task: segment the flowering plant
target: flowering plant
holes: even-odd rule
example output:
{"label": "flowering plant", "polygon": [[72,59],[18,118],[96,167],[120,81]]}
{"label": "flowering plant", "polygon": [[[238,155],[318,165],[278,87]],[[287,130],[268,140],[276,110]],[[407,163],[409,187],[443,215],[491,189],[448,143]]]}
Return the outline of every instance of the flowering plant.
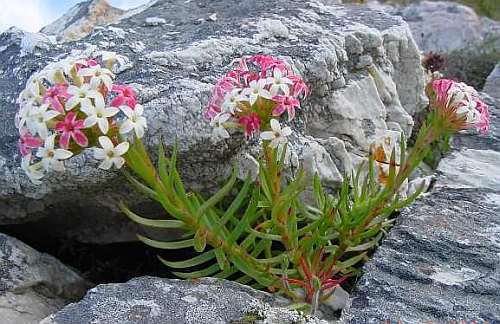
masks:
{"label": "flowering plant", "polygon": [[[260,136],[265,140],[272,140],[273,146],[283,143],[283,140],[274,138],[277,136],[281,137],[289,135],[287,129],[283,134],[275,118],[279,118],[286,112],[290,122],[295,116],[295,110],[300,108],[300,97],[306,97],[309,90],[302,78],[294,72],[291,66],[280,60],[270,56],[260,55],[241,58],[236,69],[229,72],[217,82],[207,108],[204,115],[209,119],[211,124],[214,128],[214,135],[224,138],[229,138],[228,128],[242,128],[247,137],[251,136],[261,130],[274,125],[274,132],[264,131]],[[270,125],[273,118],[275,121]]]}
{"label": "flowering plant", "polygon": [[465,84],[446,79],[437,79],[430,82],[426,89],[427,94],[431,101],[432,118],[436,118],[436,122],[440,123],[439,128],[442,132],[455,132],[472,128],[476,128],[479,132],[484,134],[488,132],[489,128],[489,114],[487,105],[481,100],[476,90]]}
{"label": "flowering plant", "polygon": [[[233,279],[242,283],[284,294],[315,312],[321,302],[329,298],[337,287],[359,272],[358,265],[377,244],[392,221],[388,218],[395,211],[411,203],[424,189],[424,185],[407,197],[400,194],[401,187],[429,151],[431,144],[458,131],[471,128],[486,132],[489,124],[487,108],[472,88],[449,80],[433,80],[427,88],[431,108],[427,121],[420,129],[414,145],[407,154],[405,139],[401,138],[398,153],[394,145],[388,153],[384,147],[372,147],[365,163],[360,164],[358,170],[346,176],[340,189],[335,195],[324,189],[318,175],[308,176],[301,167],[294,175],[286,175],[285,165],[291,128],[281,124],[291,121],[309,90],[302,78],[285,61],[269,56],[257,55],[240,59],[237,68],[226,74],[216,85],[205,114],[214,128],[214,136],[225,138],[230,136],[229,130],[242,130],[248,138],[258,136],[262,145],[258,178],[254,181],[250,175],[239,185],[236,169],[223,187],[209,198],[187,191],[177,170],[177,156],[175,147],[170,157],[166,156],[163,145],[159,145],[158,162],[154,164],[141,141],[145,126],[142,111],[131,88],[111,84],[112,73],[88,61],[73,63],[68,70],[55,73],[64,77],[47,88],[42,87],[51,78],[29,83],[20,100],[22,107],[18,117],[25,170],[33,167],[32,178],[39,180],[38,168],[61,170],[63,161],[86,147],[99,144],[94,157],[104,160],[100,166],[105,168],[127,166],[123,173],[136,189],[159,203],[171,219],[149,219],[135,213],[122,202],[119,207],[132,220],[144,226],[162,229],[178,229],[186,231],[183,238],[176,241],[161,241],[138,235],[141,242],[159,249],[176,249],[193,247],[199,254],[187,260],[175,261],[160,259],[165,265],[175,269],[197,268],[173,273],[182,278],[195,278],[205,276]],[[312,188],[313,202],[305,201],[303,194],[308,188]],[[114,118],[118,113],[116,106],[127,116],[124,121]],[[37,159],[33,165],[30,151],[38,147]],[[134,141],[127,141],[123,135],[133,132]]]}
{"label": "flowering plant", "polygon": [[64,171],[64,161],[85,149],[94,147],[95,158],[102,161],[99,167],[106,170],[112,167],[121,168],[125,161],[122,156],[127,152],[129,145],[128,139],[134,136],[141,139],[147,126],[146,119],[142,116],[143,108],[137,102],[134,90],[128,86],[113,83],[114,74],[112,70],[116,60],[114,54],[108,52],[102,55],[101,60],[84,58],[68,59],[52,64],[30,78],[18,99],[20,108],[16,116],[16,125],[19,130],[20,138],[18,146],[22,157],[22,168],[34,183],[38,183],[47,171]]}

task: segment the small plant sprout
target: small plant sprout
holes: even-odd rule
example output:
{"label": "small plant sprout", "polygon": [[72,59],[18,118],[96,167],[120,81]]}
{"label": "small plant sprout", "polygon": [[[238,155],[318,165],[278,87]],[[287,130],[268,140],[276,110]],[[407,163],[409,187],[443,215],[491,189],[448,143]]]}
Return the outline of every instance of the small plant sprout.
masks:
{"label": "small plant sprout", "polygon": [[[30,79],[20,98],[21,106],[18,119],[21,137],[19,146],[23,155],[22,167],[34,182],[39,182],[45,169],[61,169],[61,163],[87,147],[94,147],[95,158],[101,160],[100,169],[123,168],[123,173],[137,190],[161,205],[168,217],[164,219],[149,219],[131,210],[121,201],[120,208],[131,220],[146,227],[182,230],[185,234],[177,241],[160,240],[138,235],[143,243],[159,249],[178,249],[191,247],[199,254],[186,260],[159,259],[179,277],[188,279],[206,276],[225,278],[284,295],[298,303],[305,304],[314,315],[321,303],[332,296],[336,288],[359,274],[361,265],[391,225],[393,213],[414,201],[423,190],[424,186],[408,196],[400,194],[401,187],[426,155],[431,144],[464,129],[476,129],[483,133],[489,129],[488,109],[473,88],[448,80],[434,80],[426,87],[430,101],[430,115],[419,131],[414,145],[407,151],[405,139],[371,147],[365,161],[351,174],[345,175],[344,180],[337,192],[324,188],[318,175],[310,175],[301,168],[291,175],[285,168],[289,142],[293,140],[292,127],[285,125],[296,117],[310,89],[291,65],[280,59],[262,54],[241,58],[235,67],[217,82],[204,114],[214,129],[214,138],[227,140],[235,132],[243,132],[247,139],[259,140],[261,147],[257,180],[248,175],[244,181],[239,181],[235,169],[224,185],[210,197],[187,190],[177,168],[179,162],[175,146],[170,156],[166,155],[162,144],[158,146],[157,161],[152,160],[141,140],[146,124],[142,106],[137,104],[134,91],[127,86],[109,85],[106,76],[113,76],[98,66],[98,61],[73,63],[59,71],[58,80],[70,80],[65,83],[48,87],[47,80]],[[119,108],[125,116],[124,120],[117,119],[118,112],[110,107]],[[35,159],[30,153],[35,148],[40,152]],[[306,190],[312,194],[312,199],[304,199]],[[54,87],[52,92],[43,99],[48,89]],[[68,110],[66,104],[71,101],[73,106]],[[39,119],[30,119],[36,113]],[[84,67],[89,70],[78,73]]]}
{"label": "small plant sprout", "polygon": [[[147,126],[146,119],[142,117],[143,107],[138,105],[134,90],[128,86],[113,83],[114,75],[111,71],[116,59],[115,53],[105,52],[101,58],[69,58],[49,65],[44,69],[30,78],[18,99],[20,108],[16,116],[16,125],[19,130],[20,138],[18,145],[22,157],[22,168],[34,183],[39,183],[45,173],[53,171],[61,172],[65,170],[64,165],[66,160],[88,148],[96,148],[95,156],[102,161],[100,168],[108,169],[112,166],[119,168],[125,163],[122,156],[128,147],[128,142],[121,135],[134,131],[126,137],[130,140],[142,137]],[[102,68],[101,63],[107,66]]]}

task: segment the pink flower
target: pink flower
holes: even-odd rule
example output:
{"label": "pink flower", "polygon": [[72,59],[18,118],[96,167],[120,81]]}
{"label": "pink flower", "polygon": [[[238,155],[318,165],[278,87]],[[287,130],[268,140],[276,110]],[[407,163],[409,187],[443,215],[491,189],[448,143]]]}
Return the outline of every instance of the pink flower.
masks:
{"label": "pink flower", "polygon": [[434,92],[435,93],[437,102],[441,103],[442,104],[446,104],[446,103],[448,99],[448,92],[450,89],[455,83],[453,80],[443,79],[437,79],[439,80],[434,80],[431,85]]}
{"label": "pink flower", "polygon": [[87,60],[75,64],[76,69],[78,72],[81,68],[85,68],[94,66],[98,65],[97,61],[94,59],[87,59]]}
{"label": "pink flower", "polygon": [[308,87],[300,76],[296,75],[289,75],[288,78],[293,82],[292,89],[292,95],[297,97],[298,96],[302,95],[306,98],[309,94],[309,89]]}
{"label": "pink flower", "polygon": [[204,117],[211,120],[216,115],[222,111],[221,106],[227,93],[231,91],[234,87],[235,79],[229,76],[226,76],[219,80],[215,86],[212,92],[212,96],[209,101],[208,106],[204,113],[203,112]]}
{"label": "pink flower", "polygon": [[489,128],[489,114],[487,105],[480,99],[477,92],[471,87],[463,83],[458,83],[452,80],[444,79],[431,81],[430,88],[431,92],[429,96],[431,100],[431,107],[437,110],[440,116],[448,121],[454,130],[456,131],[468,128],[475,128],[483,134],[487,132]]}
{"label": "pink flower", "polygon": [[238,80],[231,77],[227,76],[217,82],[214,89],[214,94],[219,97],[223,98],[226,93],[232,90],[235,86],[234,83]]}
{"label": "pink flower", "polygon": [[238,121],[244,128],[245,130],[245,134],[247,137],[251,136],[254,132],[259,130],[261,121],[259,117],[256,113],[255,114],[254,112],[250,114],[245,116],[240,117]]}
{"label": "pink flower", "polygon": [[295,110],[296,108],[300,108],[300,102],[299,100],[292,96],[282,96],[278,95],[273,97],[272,100],[276,102],[277,106],[273,109],[273,115],[276,116],[281,116],[286,110],[287,112],[289,121],[293,119],[295,116]]}
{"label": "pink flower", "polygon": [[211,120],[218,114],[221,112],[221,107],[216,105],[210,102],[207,108],[204,112],[203,114],[204,118]]}
{"label": "pink flower", "polygon": [[261,77],[266,77],[267,75],[267,71],[269,70],[273,71],[276,68],[280,70],[282,72],[289,70],[288,69],[287,65],[282,61],[271,56],[263,55],[254,55],[247,60],[250,62],[255,63],[260,66],[261,70]]}
{"label": "pink flower", "polygon": [[56,130],[61,133],[59,141],[60,146],[65,149],[68,149],[70,144],[70,138],[72,138],[79,146],[84,147],[88,146],[88,140],[86,136],[80,129],[84,129],[84,120],[77,120],[75,112],[69,112],[66,116],[64,121],[58,122],[55,127]]}
{"label": "pink flower", "polygon": [[478,122],[477,122],[475,126],[478,130],[480,133],[485,134],[489,131],[490,122],[489,118],[489,114],[488,107],[485,103],[478,99],[476,101],[476,109],[478,112],[480,117]]}
{"label": "pink flower", "polygon": [[125,85],[113,85],[111,91],[117,93],[118,95],[114,98],[113,99],[110,104],[114,107],[118,107],[124,105],[124,104],[129,106],[130,108],[134,109],[135,106],[137,102],[135,92],[132,87]]}
{"label": "pink flower", "polygon": [[18,143],[18,147],[20,152],[22,156],[26,156],[30,154],[31,154],[31,149],[37,148],[41,146],[43,144],[43,140],[42,139],[38,137],[34,137],[26,128],[24,128],[20,130],[20,138]]}
{"label": "pink flower", "polygon": [[47,89],[46,92],[43,97],[43,102],[45,103],[49,103],[51,108],[61,113],[64,113],[64,108],[62,103],[61,102],[62,99],[66,99],[70,96],[67,92],[68,86],[64,84],[58,84],[54,86]]}

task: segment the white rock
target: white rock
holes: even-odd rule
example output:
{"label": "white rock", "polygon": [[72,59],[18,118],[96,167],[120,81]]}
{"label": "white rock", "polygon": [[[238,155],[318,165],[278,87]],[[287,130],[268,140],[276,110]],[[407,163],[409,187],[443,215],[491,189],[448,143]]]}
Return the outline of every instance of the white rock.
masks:
{"label": "white rock", "polygon": [[145,24],[148,26],[157,26],[161,25],[166,24],[166,20],[164,18],[154,17],[147,17],[145,20]]}
{"label": "white rock", "polygon": [[436,184],[437,187],[461,188],[485,188],[495,190],[499,190],[500,186],[500,152],[489,150],[464,149],[464,150],[452,153],[450,156],[442,160],[438,167],[438,172],[442,174],[440,179]]}
{"label": "white rock", "polygon": [[333,294],[327,299],[323,302],[324,304],[334,310],[339,310],[343,309],[346,305],[346,304],[349,299],[349,293],[345,291],[342,287],[338,286],[340,287],[335,288],[335,290]]}

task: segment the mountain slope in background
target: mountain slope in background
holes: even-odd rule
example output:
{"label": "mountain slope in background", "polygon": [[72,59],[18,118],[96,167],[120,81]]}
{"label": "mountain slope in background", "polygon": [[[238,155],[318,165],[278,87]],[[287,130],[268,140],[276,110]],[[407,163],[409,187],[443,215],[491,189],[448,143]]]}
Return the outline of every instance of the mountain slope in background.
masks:
{"label": "mountain slope in background", "polygon": [[64,15],[52,23],[41,29],[41,32],[48,35],[55,35],[59,41],[71,41],[80,39],[88,35],[95,27],[113,23],[119,20],[126,11],[111,6],[106,0],[91,0],[79,3],[73,7]]}

